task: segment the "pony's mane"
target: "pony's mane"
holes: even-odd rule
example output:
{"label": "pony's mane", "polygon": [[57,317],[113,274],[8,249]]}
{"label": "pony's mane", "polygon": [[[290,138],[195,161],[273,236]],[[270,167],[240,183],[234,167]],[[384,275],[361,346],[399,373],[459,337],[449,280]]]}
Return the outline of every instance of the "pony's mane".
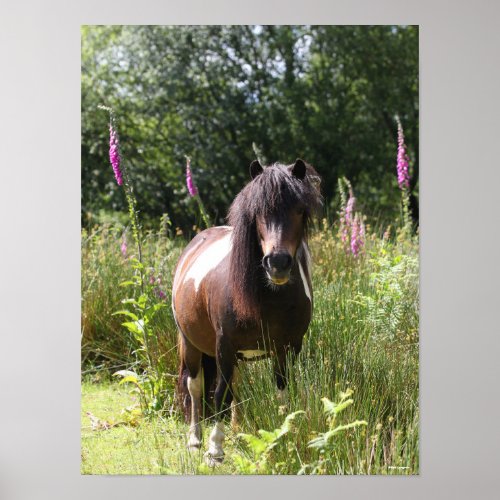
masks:
{"label": "pony's mane", "polygon": [[258,321],[260,317],[260,291],[263,285],[261,260],[262,254],[257,235],[256,217],[274,214],[286,214],[293,208],[301,208],[304,212],[303,225],[306,238],[310,222],[321,206],[322,200],[319,188],[320,177],[313,167],[306,163],[306,175],[302,180],[296,177],[290,172],[293,165],[287,166],[276,163],[263,169],[262,173],[249,182],[237,196],[231,206],[228,215],[228,222],[233,228],[230,268],[230,285],[232,289],[233,307],[239,321],[253,320]]}

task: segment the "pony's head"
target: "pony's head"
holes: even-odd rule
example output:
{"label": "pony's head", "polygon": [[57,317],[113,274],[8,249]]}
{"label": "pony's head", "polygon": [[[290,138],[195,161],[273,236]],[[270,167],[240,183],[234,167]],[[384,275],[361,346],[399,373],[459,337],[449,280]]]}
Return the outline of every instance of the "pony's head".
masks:
{"label": "pony's head", "polygon": [[250,166],[251,182],[241,191],[232,204],[229,214],[229,223],[233,228],[233,249],[231,259],[231,276],[235,310],[240,318],[252,318],[257,319],[260,308],[258,291],[263,278],[274,286],[281,286],[288,283],[293,266],[301,247],[302,240],[306,237],[310,221],[321,205],[321,197],[319,189],[320,178],[314,168],[298,158],[293,165],[276,164],[263,168],[257,160],[253,161]]}

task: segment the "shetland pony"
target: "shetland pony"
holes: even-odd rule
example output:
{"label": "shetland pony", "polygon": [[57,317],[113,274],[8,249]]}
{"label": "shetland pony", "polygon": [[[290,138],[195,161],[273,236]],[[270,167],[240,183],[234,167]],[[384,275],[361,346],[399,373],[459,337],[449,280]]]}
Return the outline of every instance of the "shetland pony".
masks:
{"label": "shetland pony", "polygon": [[303,338],[311,319],[313,302],[310,257],[307,240],[309,222],[321,205],[318,174],[313,167],[298,158],[293,165],[276,164],[263,168],[257,160],[250,164],[251,180],[237,196],[230,207],[227,226],[212,227],[198,234],[187,246],[178,261],[173,282],[172,306],[179,333],[180,369],[178,387],[178,395],[190,424],[188,439],[188,448],[200,448],[202,435],[200,417],[205,414],[203,404],[211,398],[210,390],[216,377],[213,395],[212,417],[215,423],[208,440],[207,460],[212,464],[223,460],[224,420],[233,399],[232,378],[238,360],[253,360],[271,356],[279,395],[284,392],[287,382],[287,360],[300,352]]}

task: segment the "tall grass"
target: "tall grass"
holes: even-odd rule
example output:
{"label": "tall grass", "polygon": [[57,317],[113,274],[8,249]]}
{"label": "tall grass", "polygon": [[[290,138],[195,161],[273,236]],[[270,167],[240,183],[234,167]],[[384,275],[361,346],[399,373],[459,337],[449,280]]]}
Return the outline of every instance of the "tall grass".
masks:
{"label": "tall grass", "polygon": [[[338,234],[339,228],[324,222],[311,236],[310,244],[313,263],[314,311],[312,322],[304,340],[303,348],[291,372],[288,404],[280,406],[275,397],[276,391],[270,360],[240,364],[241,381],[238,390],[241,411],[240,432],[257,435],[259,430],[273,430],[281,426],[287,414],[302,409],[305,413],[296,417],[294,426],[269,453],[268,470],[273,473],[296,474],[308,463],[320,463],[315,473],[336,474],[414,474],[419,472],[418,438],[419,434],[418,275],[418,241],[405,230],[391,236],[367,226],[363,251],[357,258],[347,251]],[[112,314],[119,309],[126,292],[119,284],[130,277],[130,269],[120,250],[123,228],[104,226],[85,231],[82,238],[82,361],[87,380],[102,380],[119,367],[131,367],[138,373],[147,369],[133,354],[138,347],[127,329],[120,326],[123,319]],[[160,310],[150,325],[156,340],[152,352],[166,381],[163,413],[158,413],[158,421],[185,430],[181,415],[172,404],[177,364],[175,323],[169,307]],[[181,237],[167,238],[162,231],[148,233],[144,238],[143,261],[162,276],[162,286],[170,298],[171,281],[176,260],[186,243]],[[336,438],[331,448],[322,451],[308,445],[318,434],[328,430],[328,421],[323,408],[322,397],[337,401],[341,392],[349,388],[353,390],[353,403],[339,416],[339,424],[364,419],[368,425],[345,431]],[[253,456],[246,443],[230,433],[230,453],[247,457]],[[187,469],[163,468],[169,472],[211,472],[195,466]],[[236,466],[225,465],[227,473],[245,472]],[[168,451],[161,452],[164,463],[169,463]],[[234,463],[228,455],[228,464]]]}
{"label": "tall grass", "polygon": [[[288,412],[305,410],[306,414],[294,444],[295,455],[305,463],[314,459],[314,451],[307,447],[310,436],[327,428],[321,398],[337,399],[340,392],[350,388],[354,390],[354,404],[345,411],[346,421],[364,418],[368,423],[367,428],[354,430],[336,444],[335,454],[325,465],[325,473],[363,473],[418,472],[418,261],[416,244],[407,242],[404,246],[386,241],[373,235],[366,241],[366,254],[357,260],[347,253],[325,224],[322,230],[314,235],[311,242],[311,250],[317,264],[314,268],[314,309],[313,318],[300,355],[292,371]],[[245,427],[255,433],[259,429],[274,429],[283,420],[278,405],[273,402],[275,391],[270,366],[242,366],[241,400],[245,400]],[[282,463],[280,473],[296,473],[298,464],[290,459],[290,450],[284,447],[276,451],[276,463]],[[393,316],[397,317],[392,323],[386,320]],[[394,315],[395,307],[401,312]]]}
{"label": "tall grass", "polygon": [[[131,368],[131,363],[138,363],[133,354],[140,346],[130,331],[122,326],[124,317],[113,314],[124,308],[122,301],[132,293],[121,285],[133,276],[131,261],[135,257],[133,244],[128,247],[126,255],[122,255],[121,246],[124,236],[128,234],[124,226],[103,225],[82,231],[82,347],[81,351],[83,372],[98,374],[104,378],[118,368]],[[145,272],[160,279],[160,289],[166,294],[165,301],[168,306],[160,309],[153,319],[151,326],[154,341],[151,346],[153,361],[162,363],[165,373],[172,376],[177,371],[175,350],[177,335],[175,329],[175,322],[171,313],[169,299],[175,264],[182,251],[185,241],[179,238],[169,238],[163,226],[159,230],[146,233],[143,240],[142,251],[145,264]],[[136,368],[145,370],[147,366],[143,365]]]}

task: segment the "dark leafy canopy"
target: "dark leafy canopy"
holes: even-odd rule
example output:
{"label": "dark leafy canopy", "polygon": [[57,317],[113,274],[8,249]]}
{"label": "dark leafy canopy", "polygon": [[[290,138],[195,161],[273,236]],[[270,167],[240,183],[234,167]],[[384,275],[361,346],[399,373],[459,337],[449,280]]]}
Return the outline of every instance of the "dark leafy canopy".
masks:
{"label": "dark leafy canopy", "polygon": [[366,213],[387,218],[397,214],[399,197],[395,173],[397,141],[396,114],[401,118],[411,159],[413,195],[418,195],[418,28],[411,26],[157,26],[87,27],[82,28],[82,220],[85,225],[112,211],[125,211],[124,195],[115,184],[108,162],[107,115],[96,106],[103,103],[114,108],[118,117],[122,151],[134,182],[135,192],[143,217],[153,219],[167,212],[176,226],[187,228],[193,224],[196,208],[187,195],[184,173],[184,155],[191,155],[194,177],[208,211],[217,223],[222,222],[232,200],[248,179],[248,166],[255,156],[251,143],[256,144],[267,161],[289,163],[299,156],[312,164],[323,178],[323,190],[327,204],[333,205],[337,178],[343,174],[353,181],[358,199]]}

